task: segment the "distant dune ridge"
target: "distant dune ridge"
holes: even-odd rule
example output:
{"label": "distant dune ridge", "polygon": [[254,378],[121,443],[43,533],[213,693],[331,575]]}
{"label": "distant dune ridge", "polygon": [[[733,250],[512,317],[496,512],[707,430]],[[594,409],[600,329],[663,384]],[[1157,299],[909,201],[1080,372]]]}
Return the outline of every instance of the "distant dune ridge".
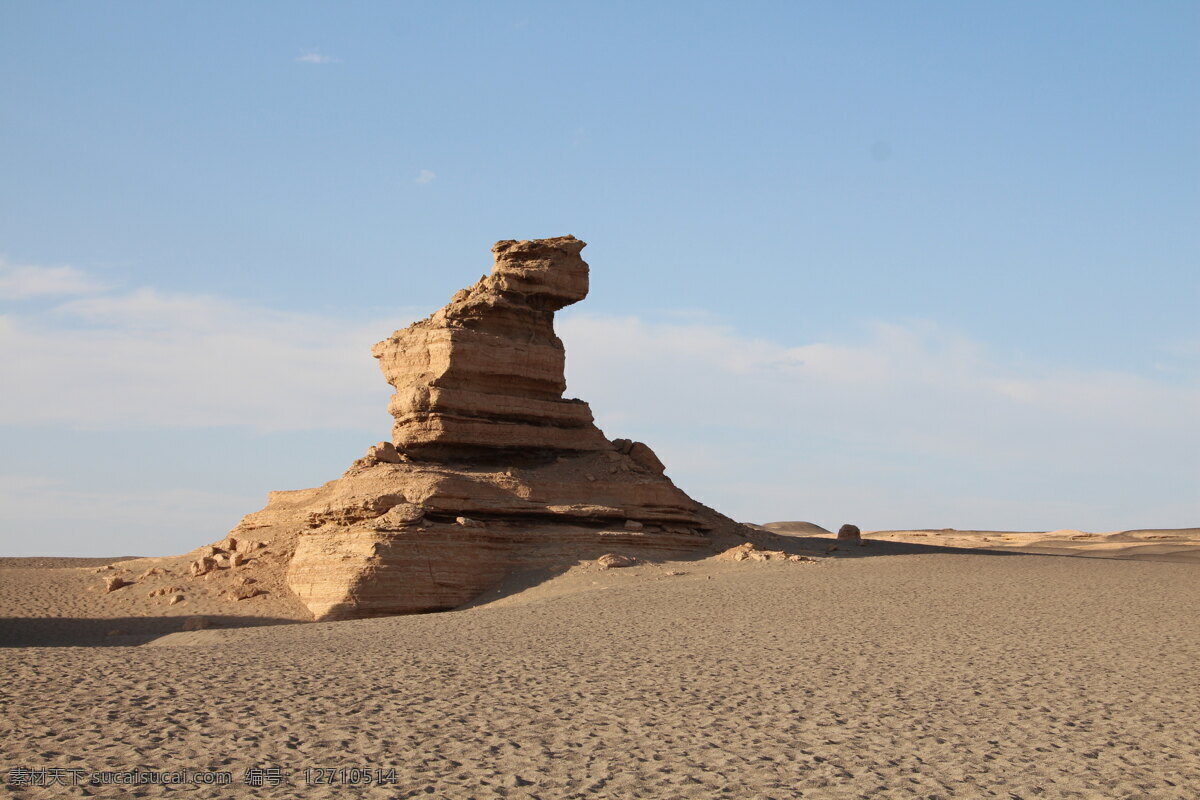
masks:
{"label": "distant dune ridge", "polygon": [[[1063,529],[1048,531],[962,530],[950,528],[927,528],[863,531],[862,536],[874,546],[889,544],[961,549],[973,549],[1055,555],[1090,556],[1121,559],[1169,561],[1200,561],[1200,528],[1141,529],[1113,532],[1089,532],[1076,529]],[[813,523],[797,521],[779,521],[753,526],[759,529],[798,537],[833,538],[833,533]]]}
{"label": "distant dune ridge", "polygon": [[1042,532],[993,531],[944,529],[872,531],[865,535],[876,541],[919,543],[946,547],[986,549],[996,551],[1163,561],[1200,562],[1200,528],[1179,528],[1175,529],[1142,529],[1114,532],[1088,532],[1075,529],[1064,529]]}
{"label": "distant dune ridge", "polygon": [[781,533],[795,534],[816,535],[829,534],[832,532],[814,523],[799,521],[789,521],[785,522],[779,522],[767,523],[761,527]]}

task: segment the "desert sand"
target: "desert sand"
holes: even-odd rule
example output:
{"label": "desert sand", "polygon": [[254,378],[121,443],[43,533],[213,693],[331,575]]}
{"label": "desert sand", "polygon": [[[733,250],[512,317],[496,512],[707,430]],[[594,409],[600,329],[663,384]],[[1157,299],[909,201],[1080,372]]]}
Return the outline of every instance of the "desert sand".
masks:
{"label": "desert sand", "polygon": [[[235,602],[215,593],[144,612],[142,591],[86,592],[114,570],[144,571],[147,561],[103,565],[8,559],[0,563],[3,610],[3,768],[229,771],[233,786],[5,788],[14,796],[193,797],[695,798],[892,797],[1195,798],[1200,786],[1200,581],[1178,551],[1195,546],[1195,532],[1161,531],[1088,537],[980,532],[864,533],[864,545],[836,544],[824,529],[783,522],[765,527],[777,547],[816,558],[799,562],[713,557],[604,570],[594,563],[514,577],[466,608],[444,613],[339,622],[291,624],[305,616],[295,600],[269,594]],[[386,782],[353,787],[306,783],[306,768],[367,768]],[[287,769],[290,783],[252,788],[242,784],[248,768]],[[220,628],[181,632],[183,621],[204,611]],[[1128,553],[1141,542],[1170,551]],[[1025,546],[1077,553],[1019,553]]]}
{"label": "desert sand", "polygon": [[991,531],[827,529],[807,522],[740,524],[684,494],[647,444],[602,434],[584,401],[563,396],[565,349],[553,330],[553,312],[586,297],[589,272],[571,237],[495,244],[493,270],[429,317],[387,337],[373,351],[392,387],[393,434],[320,488],[274,492],[220,541],[173,558],[0,559],[0,653],[3,662],[0,761],[6,791],[17,796],[480,798],[1195,798],[1200,796],[1200,583],[1195,579],[1200,530],[1024,533]]}

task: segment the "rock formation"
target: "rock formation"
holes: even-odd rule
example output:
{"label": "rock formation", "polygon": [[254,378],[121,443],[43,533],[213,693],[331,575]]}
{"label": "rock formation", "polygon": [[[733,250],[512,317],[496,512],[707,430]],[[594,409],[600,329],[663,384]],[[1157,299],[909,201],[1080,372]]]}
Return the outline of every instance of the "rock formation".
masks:
{"label": "rock formation", "polygon": [[394,417],[393,442],[397,450],[410,456],[439,459],[535,449],[563,452],[594,452],[612,448],[594,424],[589,407],[583,401],[563,399],[565,351],[553,328],[553,312],[584,298],[588,290],[588,267],[578,254],[585,244],[570,236],[550,240],[496,243],[494,271],[468,289],[460,290],[444,309],[377,344],[373,350],[388,382],[396,388],[388,408]]}
{"label": "rock formation", "polygon": [[123,578],[118,576],[105,578],[104,587],[105,592],[110,593],[124,587],[131,585],[130,583]]}
{"label": "rock formation", "polygon": [[811,557],[779,550],[765,550],[758,543],[747,541],[720,554],[718,557],[739,562],[746,561],[783,561],[795,563],[816,563],[816,559]]}
{"label": "rock formation", "polygon": [[[554,312],[587,296],[588,266],[579,255],[585,243],[568,236],[543,240],[496,243],[493,272],[456,294],[445,308],[378,343],[372,350],[395,393],[388,406],[394,420],[391,442],[377,443],[340,478],[315,489],[271,493],[266,509],[247,516],[232,533],[228,550],[251,551],[264,537],[291,554],[286,582],[319,620],[445,610],[471,601],[514,569],[570,564],[608,554],[650,559],[711,552],[716,539],[726,546],[744,540],[746,529],[689,498],[665,476],[663,465],[647,445],[622,439],[608,440],[595,425],[587,403],[564,397],[564,349],[553,328]],[[208,572],[210,551],[192,569]]]}

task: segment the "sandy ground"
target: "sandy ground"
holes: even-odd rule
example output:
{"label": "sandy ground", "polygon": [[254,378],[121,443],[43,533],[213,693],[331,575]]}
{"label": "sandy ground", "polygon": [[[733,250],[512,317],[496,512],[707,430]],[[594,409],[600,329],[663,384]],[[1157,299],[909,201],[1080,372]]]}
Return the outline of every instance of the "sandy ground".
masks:
{"label": "sandy ground", "polygon": [[[14,797],[544,798],[1195,798],[1200,796],[1200,580],[1177,553],[1099,558],[1089,545],[1122,541],[1046,537],[991,547],[997,532],[955,532],[953,549],[919,541],[940,536],[881,535],[863,547],[845,544],[814,564],[713,559],[604,571],[585,565],[500,587],[496,599],[443,615],[162,633],[94,634],[140,601],[85,589],[102,577],[95,564],[20,566],[0,561],[0,768],[230,771],[234,786],[3,788]],[[214,593],[190,599],[198,609],[226,610],[225,625],[296,619],[284,597],[257,597],[264,605],[252,613]],[[368,768],[385,783],[357,787],[306,783],[305,769]],[[820,530],[795,530],[778,540],[793,551],[824,552],[833,542]],[[253,789],[243,783],[247,767],[289,771],[290,783]],[[1014,548],[1072,541],[1087,554],[1027,555]],[[156,606],[163,631],[179,631],[178,607]],[[356,778],[352,773],[308,774],[307,780]]]}
{"label": "sandy ground", "polygon": [[[199,578],[189,576],[187,566],[199,552],[176,557],[107,559],[0,558],[0,645],[15,646],[110,645],[127,646],[142,644],[169,633],[180,631],[188,618],[199,617],[219,626],[269,625],[310,620],[308,610],[284,587],[285,554],[266,551],[238,570],[223,569]],[[230,591],[248,579],[262,594],[238,601]],[[117,576],[129,584],[109,593],[104,590],[105,580]],[[169,600],[175,595],[181,599],[173,605]]]}

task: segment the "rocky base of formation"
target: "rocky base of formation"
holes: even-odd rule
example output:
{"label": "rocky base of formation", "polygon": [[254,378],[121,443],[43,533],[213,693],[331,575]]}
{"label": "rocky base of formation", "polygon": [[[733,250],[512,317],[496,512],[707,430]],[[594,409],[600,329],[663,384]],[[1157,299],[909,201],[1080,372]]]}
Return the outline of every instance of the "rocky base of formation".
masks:
{"label": "rocky base of formation", "polygon": [[391,459],[395,449],[383,442],[354,464],[342,478],[315,489],[273,493],[266,509],[247,516],[233,533],[293,543],[286,583],[319,619],[338,619],[447,610],[468,603],[515,570],[569,564],[615,554],[647,559],[665,559],[710,554],[715,542],[740,541],[740,526],[688,498],[665,477],[616,445],[607,451],[549,457],[541,464],[474,466]]}

